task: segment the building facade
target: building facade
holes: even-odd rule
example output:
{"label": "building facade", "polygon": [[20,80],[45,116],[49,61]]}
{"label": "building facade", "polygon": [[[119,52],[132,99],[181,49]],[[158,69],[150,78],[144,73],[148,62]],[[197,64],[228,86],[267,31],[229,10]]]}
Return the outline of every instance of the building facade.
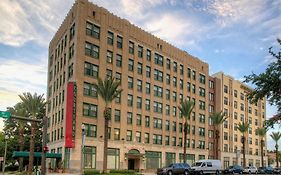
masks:
{"label": "building facade", "polygon": [[[113,15],[105,9],[97,6],[85,0],[77,0],[69,12],[49,45],[49,49],[47,106],[49,148],[51,152],[62,153],[64,166],[73,172],[80,171],[82,158],[84,162],[84,168],[102,169],[103,157],[103,146],[104,120],[103,116],[104,104],[103,100],[99,98],[92,84],[97,82],[97,78],[114,77],[121,82],[122,94],[110,105],[112,117],[109,123],[108,162],[108,169],[123,169],[146,170],[155,169],[169,164],[173,162],[183,162],[183,118],[179,112],[178,107],[183,99],[194,100],[195,106],[189,122],[187,144],[187,159],[190,164],[199,159],[213,158],[213,145],[212,130],[209,113],[221,108],[216,106],[216,101],[209,101],[209,91],[214,94],[218,92],[214,86],[210,88],[210,81],[218,78],[209,77],[209,69],[208,64],[131,24],[126,20]],[[82,150],[82,123],[85,127],[85,142]],[[53,167],[54,162],[50,162]]]}
{"label": "building facade", "polygon": [[[220,131],[221,135],[220,140],[220,159],[222,160],[224,167],[235,164],[243,165],[243,145],[241,141],[243,135],[237,128],[239,123],[249,123],[249,130],[245,133],[246,143],[245,154],[246,152],[246,166],[252,165],[257,167],[261,167],[261,138],[257,134],[256,130],[263,127],[264,122],[266,118],[265,116],[266,112],[266,103],[265,99],[261,100],[257,104],[252,104],[247,98],[247,94],[253,90],[246,85],[236,80],[232,77],[220,72],[213,75],[215,82],[215,92],[216,96],[215,103],[216,103],[215,108],[216,111],[222,111],[227,116],[227,120],[223,124]],[[264,149],[264,158],[265,166],[267,161],[266,152],[267,149],[265,140]]]}

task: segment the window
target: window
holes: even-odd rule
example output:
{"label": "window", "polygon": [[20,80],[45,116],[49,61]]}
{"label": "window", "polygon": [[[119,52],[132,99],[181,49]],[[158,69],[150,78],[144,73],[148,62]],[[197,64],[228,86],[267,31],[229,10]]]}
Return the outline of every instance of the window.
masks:
{"label": "window", "polygon": [[228,105],[228,98],[226,97],[224,97],[224,105]]}
{"label": "window", "polygon": [[176,72],[177,72],[177,62],[174,61],[173,64],[173,71]]}
{"label": "window", "polygon": [[199,140],[199,149],[205,149],[205,141],[203,141]]}
{"label": "window", "polygon": [[168,120],[166,120],[165,126],[165,130],[168,131],[170,130],[170,121]]}
{"label": "window", "polygon": [[150,127],[150,117],[149,116],[145,116],[145,125],[146,127]]}
{"label": "window", "polygon": [[234,90],[234,97],[238,98],[237,97],[237,90]]}
{"label": "window", "polygon": [[174,105],[172,108],[172,115],[175,117],[177,113],[177,109]]}
{"label": "window", "polygon": [[83,152],[84,156],[84,168],[91,168],[95,169],[96,167],[96,147],[88,146],[84,146]]}
{"label": "window", "polygon": [[107,43],[110,45],[113,45],[114,38],[114,34],[113,33],[108,31],[107,39]]}
{"label": "window", "polygon": [[137,90],[140,92],[142,92],[142,80],[137,80]]}
{"label": "window", "polygon": [[146,87],[145,85],[146,90],[146,94],[150,94],[150,83],[147,83],[146,81]]}
{"label": "window", "polygon": [[171,143],[172,141],[172,146],[176,146],[176,137],[172,137]]}
{"label": "window", "polygon": [[147,99],[145,101],[145,109],[148,111],[150,111],[150,101],[151,100]]}
{"label": "window", "polygon": [[141,126],[142,122],[142,118],[141,114],[137,114],[136,119],[136,125]]}
{"label": "window", "polygon": [[154,70],[154,79],[159,81],[162,82],[163,82],[163,72],[159,70],[155,69]]}
{"label": "window", "polygon": [[75,32],[75,23],[71,26],[70,31],[70,40],[72,40],[73,36],[74,38]]}
{"label": "window", "polygon": [[205,110],[205,102],[200,100],[199,101],[199,109],[204,110]]}
{"label": "window", "polygon": [[172,131],[176,132],[177,130],[177,126],[176,122],[172,122]]}
{"label": "window", "polygon": [[183,75],[184,73],[184,67],[181,63],[180,65],[180,75]]}
{"label": "window", "polygon": [[133,105],[133,95],[129,94],[128,95],[128,106],[132,107]]}
{"label": "window", "polygon": [[169,85],[170,85],[170,75],[168,74],[166,74],[166,84]]}
{"label": "window", "polygon": [[151,52],[148,48],[147,50],[147,61],[150,61],[151,59]]}
{"label": "window", "polygon": [[[71,59],[74,55],[74,42],[69,48],[69,59]],[[58,66],[58,68],[59,68],[59,67]]]}
{"label": "window", "polygon": [[174,102],[178,101],[177,100],[177,93],[174,91],[173,90],[172,97]]}
{"label": "window", "polygon": [[147,66],[146,67],[146,77],[149,78],[151,77],[151,67]]}
{"label": "window", "polygon": [[112,76],[112,70],[108,69],[106,69],[106,76],[107,78],[111,78]]}
{"label": "window", "polygon": [[86,116],[97,118],[98,106],[93,104],[83,103],[83,115]]}
{"label": "window", "polygon": [[181,78],[179,82],[180,87],[181,91],[183,88],[183,80]]}
{"label": "window", "polygon": [[120,110],[115,109],[115,111],[114,118],[115,122],[120,122],[120,118],[121,114]]}
{"label": "window", "polygon": [[192,84],[192,93],[196,94],[194,93],[196,93],[196,88],[195,84]]}
{"label": "window", "polygon": [[137,70],[138,74],[142,74],[142,63],[138,63],[137,68]]}
{"label": "window", "polygon": [[214,93],[209,92],[209,99],[210,101],[214,101]]}
{"label": "window", "polygon": [[240,99],[243,100],[244,100],[244,94],[242,92],[240,95]]}
{"label": "window", "polygon": [[153,105],[154,107],[154,112],[162,113],[162,103],[156,101],[155,100]]}
{"label": "window", "polygon": [[137,97],[137,108],[140,109],[142,108],[142,98],[141,97]]}
{"label": "window", "polygon": [[150,141],[149,133],[145,133],[144,138],[144,142],[148,144]]}
{"label": "window", "polygon": [[214,89],[214,81],[209,80],[209,87],[210,89]]}
{"label": "window", "polygon": [[129,42],[129,52],[130,54],[134,54],[134,43],[130,41]]}
{"label": "window", "polygon": [[196,80],[196,71],[193,70],[192,73],[192,79],[195,80]]}
{"label": "window", "polygon": [[199,74],[199,82],[203,84],[205,84],[205,75],[201,74]]}
{"label": "window", "polygon": [[169,140],[170,137],[169,136],[165,136],[165,145],[169,145],[170,143],[170,138]]}
{"label": "window", "polygon": [[95,38],[98,39],[100,38],[100,27],[96,25],[89,22],[87,22],[86,27],[86,34]]}
{"label": "window", "polygon": [[134,61],[131,59],[129,59],[128,64],[128,69],[129,71],[133,71],[134,69]]}
{"label": "window", "polygon": [[169,71],[171,67],[171,63],[170,59],[167,58],[166,61],[166,67]]}
{"label": "window", "polygon": [[166,89],[166,99],[169,100],[170,100],[170,90],[168,89]]}
{"label": "window", "polygon": [[160,54],[155,53],[155,58],[154,63],[159,65],[162,66],[163,66],[163,56],[159,55]]}
{"label": "window", "polygon": [[175,77],[173,77],[173,86],[176,87],[177,87],[177,78]]}
{"label": "window", "polygon": [[162,129],[162,119],[156,118],[154,118],[154,128],[161,129]]}
{"label": "window", "polygon": [[118,128],[114,128],[114,140],[120,140],[120,129]]}
{"label": "window", "polygon": [[132,130],[127,130],[126,139],[128,141],[132,141]]}
{"label": "window", "polygon": [[240,103],[240,110],[243,111],[244,111],[244,104],[242,103]]}
{"label": "window", "polygon": [[136,141],[140,143],[141,143],[141,132],[137,131],[136,132]]}
{"label": "window", "polygon": [[133,89],[133,85],[134,85],[133,81],[133,77],[130,77],[129,75],[128,80],[128,87],[129,89]]}
{"label": "window", "polygon": [[122,55],[117,54],[116,57],[116,66],[118,67],[122,67]]}
{"label": "window", "polygon": [[107,63],[111,63],[112,65],[113,59],[113,52],[109,51],[107,51]]}
{"label": "window", "polygon": [[143,47],[138,45],[138,56],[139,58],[143,58]]}
{"label": "window", "polygon": [[85,135],[88,137],[96,137],[97,135],[97,126],[95,125],[89,124],[85,124],[84,122],[85,128]]}
{"label": "window", "polygon": [[205,97],[205,89],[200,87],[199,88],[199,94],[201,97]]}
{"label": "window", "polygon": [[99,47],[91,43],[87,42],[85,44],[85,53],[86,55],[91,57],[96,58],[98,59],[99,57]]}
{"label": "window", "polygon": [[122,37],[117,35],[117,48],[122,48],[123,40],[123,38]]}
{"label": "window", "polygon": [[97,91],[93,85],[94,84],[92,84],[85,82],[84,83],[84,89],[83,93],[84,95],[96,98],[98,94],[97,95]]}
{"label": "window", "polygon": [[158,86],[155,85],[154,88],[154,96],[161,97],[163,96],[163,91],[162,87]]}
{"label": "window", "polygon": [[121,103],[121,94],[118,94],[116,98],[115,99],[115,103]]}
{"label": "window", "polygon": [[224,93],[228,93],[228,86],[224,85]]}
{"label": "window", "polygon": [[187,74],[188,78],[191,78],[191,69],[189,68],[187,68]]}
{"label": "window", "polygon": [[191,90],[191,83],[189,81],[187,84],[187,91],[190,92]]}
{"label": "window", "polygon": [[153,135],[153,144],[157,144],[162,145],[162,135],[154,134]]}
{"label": "window", "polygon": [[[74,68],[73,62],[70,66],[69,64],[68,71],[68,79],[72,77],[73,75],[73,70],[74,72],[73,68],[74,70],[73,66]],[[54,88],[55,90],[55,85]]]}
{"label": "window", "polygon": [[132,113],[131,112],[127,112],[127,124],[132,124],[133,120],[132,119]]}
{"label": "window", "polygon": [[205,128],[203,128],[199,127],[199,136],[205,136]]}
{"label": "window", "polygon": [[201,123],[205,123],[205,115],[203,114],[199,114],[199,122]]}

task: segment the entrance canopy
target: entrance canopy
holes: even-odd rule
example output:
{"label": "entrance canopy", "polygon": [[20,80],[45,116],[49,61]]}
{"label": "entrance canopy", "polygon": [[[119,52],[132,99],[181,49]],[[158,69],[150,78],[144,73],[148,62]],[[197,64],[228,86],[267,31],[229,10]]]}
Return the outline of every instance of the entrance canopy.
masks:
{"label": "entrance canopy", "polygon": [[[13,158],[24,157],[29,157],[29,152],[27,151],[14,151],[12,156]],[[58,153],[46,153],[46,158],[55,158],[60,159],[62,158],[62,154]],[[39,158],[43,157],[42,156],[42,152],[34,152],[34,157]]]}
{"label": "entrance canopy", "polygon": [[141,154],[138,150],[134,149],[130,150],[129,149],[128,153],[125,153],[126,156],[143,156],[143,154]]}

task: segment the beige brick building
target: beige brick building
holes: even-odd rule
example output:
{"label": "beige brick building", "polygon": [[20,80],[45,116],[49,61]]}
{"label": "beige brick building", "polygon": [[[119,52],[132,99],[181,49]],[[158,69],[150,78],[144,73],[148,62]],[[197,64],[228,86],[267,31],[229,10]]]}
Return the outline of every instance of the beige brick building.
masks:
{"label": "beige brick building", "polygon": [[[230,76],[226,75],[220,72],[213,75],[213,76],[216,81],[215,88],[215,92],[216,96],[215,103],[216,103],[215,108],[216,111],[223,111],[228,118],[221,127],[220,148],[220,159],[222,160],[224,167],[235,164],[243,165],[243,157],[242,153],[243,149],[241,141],[242,134],[237,128],[238,124],[243,122],[247,122],[250,124],[249,131],[245,135],[247,144],[246,145],[246,165],[253,165],[257,167],[261,166],[261,138],[256,134],[256,130],[261,127],[263,127],[263,122],[265,121],[266,107],[266,100],[260,101],[256,104],[251,104],[248,100],[246,95],[251,91],[251,88]],[[267,149],[265,141],[264,152],[265,154]],[[265,166],[267,161],[267,157],[264,157]]]}
{"label": "beige brick building", "polygon": [[[52,152],[62,153],[65,167],[72,171],[79,171],[81,166],[82,123],[86,126],[86,132],[85,147],[83,151],[84,163],[84,168],[102,169],[103,155],[103,141],[104,123],[103,114],[104,104],[102,99],[98,97],[92,84],[97,81],[97,77],[103,78],[112,76],[121,81],[122,95],[111,104],[112,117],[109,126],[108,169],[126,169],[145,170],[154,169],[176,162],[182,161],[183,143],[183,119],[178,109],[181,100],[187,98],[195,102],[195,107],[189,122],[187,144],[188,162],[193,164],[194,160],[212,158],[213,152],[212,127],[209,126],[209,111],[225,108],[221,105],[218,95],[214,95],[220,106],[216,106],[216,101],[209,101],[209,92],[224,94],[217,88],[208,86],[214,82],[220,82],[219,77],[210,78],[213,82],[209,83],[209,69],[208,64],[131,24],[127,21],[112,14],[105,9],[97,6],[85,0],[78,0],[71,9],[49,45],[48,86],[48,127],[49,147]],[[253,123],[257,118],[260,126],[262,109],[253,106],[253,110],[258,109],[259,117],[252,116]],[[230,143],[233,151],[236,144]],[[245,113],[245,119],[250,118]],[[230,155],[231,162],[234,156]],[[223,151],[221,157],[225,157]],[[224,145],[227,141],[220,143]],[[241,145],[237,144],[239,150]]]}

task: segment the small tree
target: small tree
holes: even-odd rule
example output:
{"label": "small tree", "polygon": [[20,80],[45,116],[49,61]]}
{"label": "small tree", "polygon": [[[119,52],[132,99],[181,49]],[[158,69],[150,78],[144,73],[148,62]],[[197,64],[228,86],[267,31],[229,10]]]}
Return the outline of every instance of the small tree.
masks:
{"label": "small tree", "polygon": [[274,140],[276,144],[275,143],[276,153],[276,157],[277,169],[279,166],[279,158],[278,145],[278,141],[279,141],[281,137],[281,133],[279,132],[272,132],[272,134],[270,135],[273,140]]}
{"label": "small tree", "polygon": [[222,111],[220,112],[216,112],[211,115],[212,123],[213,127],[214,125],[215,139],[215,146],[214,144],[215,150],[215,155],[216,159],[219,159],[219,145],[220,131],[220,127],[227,118],[227,115],[226,117]]}
{"label": "small tree", "polygon": [[190,118],[191,113],[194,107],[194,103],[185,99],[185,100],[181,102],[179,107],[178,107],[181,113],[184,117],[184,148],[183,153],[184,151],[183,155],[184,163],[186,163],[186,150],[187,142],[186,144],[187,135],[188,121]]}
{"label": "small tree", "polygon": [[244,122],[243,123],[239,123],[238,126],[238,128],[237,129],[241,132],[243,136],[242,135],[242,139],[241,141],[243,145],[243,165],[245,168],[246,164],[245,152],[246,152],[245,146],[246,140],[245,133],[248,132],[249,126],[249,124]]}
{"label": "small tree", "polygon": [[266,134],[268,130],[267,128],[258,128],[257,130],[257,134],[260,136],[261,140],[260,147],[261,145],[261,157],[262,167],[264,167],[264,154],[263,150],[264,144],[264,140],[263,140],[266,135]]}
{"label": "small tree", "polygon": [[107,158],[108,140],[108,129],[109,121],[111,117],[111,111],[109,107],[109,104],[122,93],[122,89],[118,89],[121,84],[121,82],[119,81],[115,81],[115,79],[113,78],[106,78],[103,80],[100,78],[98,78],[98,83],[94,83],[93,85],[94,87],[97,91],[98,95],[102,98],[105,103],[105,108],[103,113],[104,115],[104,148],[103,157],[104,155],[103,162],[103,172],[106,172],[107,168]]}

